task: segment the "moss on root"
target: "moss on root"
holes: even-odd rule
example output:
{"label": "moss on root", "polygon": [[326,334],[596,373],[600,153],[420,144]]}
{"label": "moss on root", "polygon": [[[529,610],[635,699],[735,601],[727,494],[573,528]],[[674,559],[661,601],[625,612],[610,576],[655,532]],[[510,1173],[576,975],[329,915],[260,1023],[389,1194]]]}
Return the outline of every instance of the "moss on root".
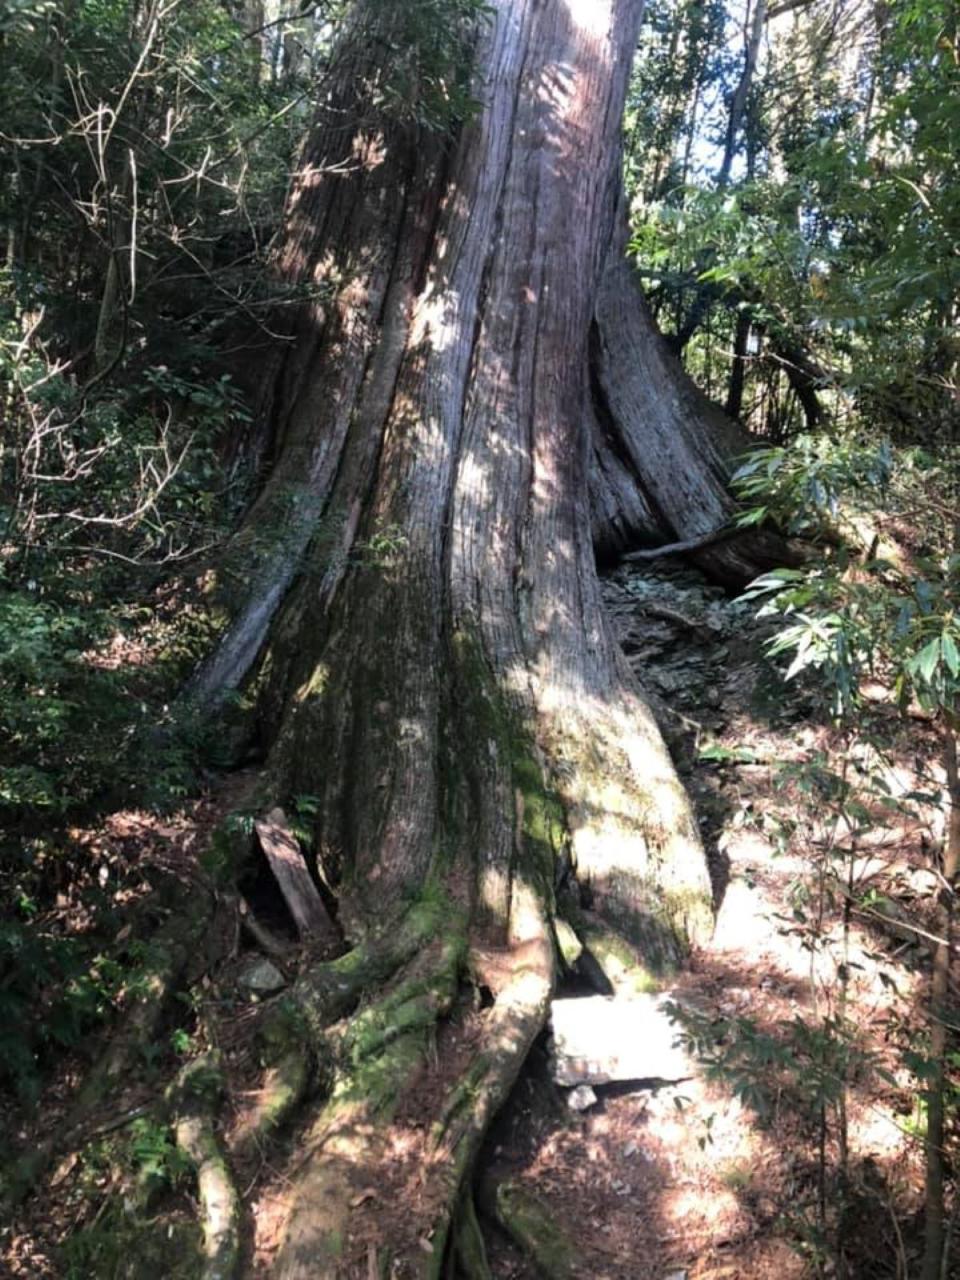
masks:
{"label": "moss on root", "polygon": [[[330,1036],[336,1065],[334,1087],[304,1142],[308,1156],[296,1180],[295,1203],[275,1272],[280,1280],[299,1280],[308,1276],[335,1274],[342,1256],[351,1201],[357,1192],[357,1173],[389,1159],[384,1148],[389,1124],[404,1093],[432,1050],[434,1024],[450,1010],[457,993],[466,950],[466,921],[450,908],[438,916],[438,903],[432,899],[415,907],[413,919],[408,919],[403,952],[413,935],[421,939],[422,949],[381,996]],[[372,959],[349,968],[350,975],[369,974]]]}
{"label": "moss on root", "polygon": [[290,997],[302,1017],[305,1031],[320,1059],[326,1055],[326,1030],[333,1023],[353,1011],[363,995],[382,986],[399,970],[439,937],[465,933],[466,925],[455,905],[431,885],[407,909],[400,919],[372,934],[338,959],[313,966],[291,989]]}
{"label": "moss on root", "polygon": [[178,1146],[194,1171],[199,1194],[199,1217],[203,1235],[201,1280],[233,1280],[239,1264],[239,1232],[241,1212],[240,1200],[230,1171],[216,1134],[215,1122],[224,1085],[218,1057],[211,1053],[188,1063],[181,1071],[168,1092],[168,1101],[174,1116],[174,1131]]}
{"label": "moss on root", "polygon": [[[423,1035],[431,1030],[453,1002],[466,956],[466,929],[449,933],[419,959],[412,974],[405,975],[377,1001],[351,1018],[337,1044],[338,1070],[341,1080],[335,1091],[338,1095],[365,1099],[379,1115],[386,1114],[395,1099],[383,1082],[393,1079],[410,1049],[418,1056]],[[399,1052],[393,1055],[394,1046],[399,1046]]]}
{"label": "moss on root", "polygon": [[519,797],[517,818],[522,840],[523,870],[544,903],[553,912],[557,866],[568,855],[569,836],[565,811],[559,798],[547,782],[532,738],[516,727],[512,741],[512,771],[516,793]]}
{"label": "moss on root", "polygon": [[582,910],[576,902],[567,896],[560,907],[572,922],[566,927],[576,936],[582,952],[577,959],[577,971],[605,994],[607,990],[625,995],[651,993],[660,989],[661,983],[660,977],[648,964],[639,949],[620,934],[593,915]]}
{"label": "moss on root", "polygon": [[553,922],[553,929],[557,953],[563,968],[565,972],[575,972],[584,950],[583,943],[569,923],[558,915]]}
{"label": "moss on root", "polygon": [[496,1185],[492,1198],[493,1207],[499,1222],[523,1252],[534,1264],[539,1274],[547,1280],[571,1280],[576,1273],[578,1254],[570,1238],[532,1192],[520,1183],[505,1181]]}
{"label": "moss on root", "polygon": [[265,1071],[258,1100],[251,1115],[235,1138],[231,1148],[234,1155],[245,1156],[265,1146],[293,1116],[308,1094],[313,1076],[311,1056],[305,1044],[294,1044],[275,1057]]}
{"label": "moss on root", "polygon": [[650,776],[641,779],[625,759],[619,762],[615,746],[602,769],[595,763],[600,749],[596,742],[575,747],[576,755],[568,762],[570,819],[576,871],[594,911],[639,948],[645,962],[654,972],[667,972],[681,964],[691,945],[708,939],[713,929],[712,893],[704,854],[690,804],[651,722],[648,742],[643,731],[638,737],[650,754]]}
{"label": "moss on root", "polygon": [[453,1233],[453,1246],[459,1273],[467,1280],[493,1280],[488,1260],[485,1241],[478,1221],[474,1199],[471,1189],[467,1187],[462,1194],[456,1215]]}

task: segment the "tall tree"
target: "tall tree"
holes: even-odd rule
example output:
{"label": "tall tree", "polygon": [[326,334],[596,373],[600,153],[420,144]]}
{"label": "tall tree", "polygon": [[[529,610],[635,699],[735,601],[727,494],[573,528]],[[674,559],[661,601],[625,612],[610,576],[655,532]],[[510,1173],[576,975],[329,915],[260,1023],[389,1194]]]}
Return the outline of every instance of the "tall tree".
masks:
{"label": "tall tree", "polygon": [[[730,513],[721,459],[736,443],[732,425],[705,406],[659,339],[634,283],[624,275],[618,219],[621,120],[641,0],[499,0],[488,9],[468,0],[415,4],[399,7],[361,0],[345,20],[327,89],[292,187],[277,270],[285,281],[314,291],[263,365],[255,449],[269,476],[229,554],[235,620],[191,690],[207,706],[244,682],[255,691],[271,803],[308,794],[314,814],[313,847],[352,949],[344,960],[316,965],[296,990],[317,1041],[364,996],[374,1000],[343,1032],[355,1062],[321,1113],[305,1158],[278,1275],[290,1279],[333,1265],[351,1195],[389,1162],[384,1121],[425,1050],[425,1029],[450,1008],[467,955],[495,948],[498,978],[484,1033],[442,1106],[424,1193],[383,1253],[417,1257],[417,1241],[430,1240],[436,1267],[456,1196],[486,1128],[544,1023],[554,979],[555,921],[564,904],[585,900],[641,947],[650,964],[670,963],[711,926],[711,892],[694,816],[653,720],[608,629],[601,607],[591,525],[591,467],[596,532],[619,527],[613,542],[709,537]],[[704,553],[717,573],[736,580],[756,567],[742,551],[719,545]]]}

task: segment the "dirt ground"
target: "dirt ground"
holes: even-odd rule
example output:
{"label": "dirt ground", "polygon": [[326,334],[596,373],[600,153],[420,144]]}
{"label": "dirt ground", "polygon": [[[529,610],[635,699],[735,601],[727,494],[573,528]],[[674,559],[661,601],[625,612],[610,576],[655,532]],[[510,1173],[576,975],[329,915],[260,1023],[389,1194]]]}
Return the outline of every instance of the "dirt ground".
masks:
{"label": "dirt ground", "polygon": [[[822,881],[816,870],[836,833],[830,806],[810,802],[783,766],[817,757],[842,770],[847,748],[832,730],[809,719],[803,689],[786,696],[762,655],[763,633],[749,610],[705,586],[689,570],[664,568],[638,574],[622,571],[607,583],[607,602],[637,673],[653,695],[697,805],[719,901],[715,936],[665,988],[695,1017],[717,1069],[658,1092],[621,1086],[597,1087],[598,1104],[582,1115],[571,1112],[541,1060],[532,1064],[488,1148],[489,1176],[524,1182],[577,1247],[575,1275],[598,1280],[781,1280],[837,1273],[836,1240],[841,1240],[840,1264],[855,1280],[916,1274],[923,1147],[917,1136],[916,1084],[904,1069],[901,1051],[921,1030],[925,961],[921,948],[867,915],[857,919],[831,888],[835,865]],[[931,847],[943,830],[936,810],[916,810],[911,817],[884,818],[843,863],[860,901],[872,891],[919,906],[931,888]],[[893,746],[884,770],[894,792],[929,791],[938,774],[923,724]],[[802,1030],[843,1016],[855,1041],[846,1069],[821,1058]],[[494,1274],[512,1280],[539,1274],[503,1237],[495,1237]],[[760,1038],[761,1059],[738,1068],[737,1044]],[[842,1009],[837,991],[838,966],[846,966],[848,983]],[[839,1174],[841,1129],[846,1128],[846,1179]],[[731,753],[719,762],[700,757],[706,747]],[[796,831],[780,820],[806,812]],[[838,1070],[848,1079],[841,1103]],[[821,1222],[832,1238],[819,1240]]]}
{"label": "dirt ground", "polygon": [[[853,1280],[905,1280],[916,1271],[923,1181],[917,1086],[904,1053],[922,1037],[927,955],[922,938],[891,925],[890,904],[900,904],[914,922],[934,919],[934,850],[943,828],[937,807],[914,803],[909,813],[882,813],[872,827],[841,841],[835,812],[788,767],[817,758],[841,771],[869,763],[852,757],[841,737],[811,714],[809,690],[782,691],[761,651],[763,633],[746,605],[730,602],[688,570],[663,566],[614,574],[606,583],[606,604],[635,670],[649,692],[695,801],[711,863],[717,903],[715,936],[662,989],[678,1003],[677,1033],[697,1049],[703,1063],[686,1082],[656,1089],[628,1083],[596,1087],[596,1103],[579,1113],[551,1078],[546,1037],[537,1047],[486,1144],[477,1183],[493,1276],[513,1280],[544,1274],[484,1212],[496,1185],[509,1182],[530,1192],[570,1248],[569,1276],[590,1280],[786,1280],[842,1274]],[[358,1276],[366,1276],[370,1246],[397,1215],[414,1218],[430,1108],[481,1027],[485,1010],[467,1000],[443,1035],[418,1085],[401,1107],[389,1140],[396,1159],[388,1182],[358,1189],[350,1247]],[[0,1236],[0,1275],[63,1277],[60,1243],[99,1220],[116,1186],[87,1177],[68,1159]],[[232,789],[159,824],[146,814],[119,814],[89,840],[131,865],[159,865],[188,880],[196,848],[235,797]],[[201,980],[228,1064],[232,1099],[223,1119],[228,1139],[257,1095],[258,1067],[243,1040],[250,1007],[231,993],[239,970],[250,960],[250,941],[228,920],[216,970]],[[305,1126],[235,1170],[250,1222],[245,1246],[247,1280],[271,1275]],[[938,780],[930,729],[921,722],[894,740],[880,769],[891,795],[928,792]],[[82,1064],[65,1061],[30,1127],[5,1110],[23,1145],[55,1132]],[[191,1192],[181,1184],[156,1205],[157,1222],[174,1233],[192,1218]],[[147,1103],[156,1088],[145,1075],[117,1102],[126,1109]]]}

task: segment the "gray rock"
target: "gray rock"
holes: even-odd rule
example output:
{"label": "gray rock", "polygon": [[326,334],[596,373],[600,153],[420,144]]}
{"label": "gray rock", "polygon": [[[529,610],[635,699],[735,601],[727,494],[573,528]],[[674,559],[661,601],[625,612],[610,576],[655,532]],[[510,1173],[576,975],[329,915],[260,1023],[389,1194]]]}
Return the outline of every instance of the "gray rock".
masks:
{"label": "gray rock", "polygon": [[256,997],[265,997],[276,993],[285,988],[288,982],[278,968],[267,958],[258,956],[245,966],[238,977],[237,984],[241,989]]}
{"label": "gray rock", "polygon": [[685,682],[682,676],[676,673],[665,670],[653,672],[652,677],[653,681],[661,691],[667,694],[674,693],[683,688]]}
{"label": "gray rock", "polygon": [[567,1098],[568,1107],[575,1112],[584,1112],[596,1104],[598,1100],[594,1091],[589,1085],[581,1084],[571,1090]]}

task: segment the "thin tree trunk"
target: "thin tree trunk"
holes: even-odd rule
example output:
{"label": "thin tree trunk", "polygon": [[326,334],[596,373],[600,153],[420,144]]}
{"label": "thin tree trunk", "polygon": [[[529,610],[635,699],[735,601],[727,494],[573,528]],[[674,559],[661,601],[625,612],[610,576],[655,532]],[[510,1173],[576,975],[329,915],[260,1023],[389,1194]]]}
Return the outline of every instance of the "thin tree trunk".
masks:
{"label": "thin tree trunk", "polygon": [[[767,15],[767,0],[755,0],[751,19],[748,5],[744,35],[744,61],[742,71],[731,101],[727,121],[722,161],[717,174],[716,189],[723,192],[729,183],[733,164],[737,151],[737,145],[755,73]],[[710,305],[710,290],[701,288],[696,292],[690,311],[683,324],[677,327],[676,349],[681,353],[702,323]]]}
{"label": "thin tree trunk", "polygon": [[802,348],[787,341],[775,341],[771,343],[775,356],[782,367],[803,411],[806,429],[813,430],[822,424],[826,416],[817,388],[827,385],[833,380],[818,364],[815,358]]}
{"label": "thin tree trunk", "polygon": [[754,77],[767,16],[767,0],[754,0],[754,7],[748,30],[744,34],[744,65],[731,102],[728,118],[723,157],[717,179],[717,186],[721,191],[728,184],[735,155],[737,143]]}
{"label": "thin tree trunk", "polygon": [[948,1036],[950,971],[952,958],[953,900],[957,876],[960,871],[960,774],[958,770],[957,727],[952,718],[945,730],[944,758],[947,777],[950,808],[943,867],[945,886],[941,894],[940,942],[934,951],[930,999],[930,1045],[931,1075],[927,1092],[928,1104],[926,1141],[925,1244],[921,1280],[940,1280],[944,1248],[945,1110],[947,1075],[946,1061]]}
{"label": "thin tree trunk", "polygon": [[123,305],[120,289],[121,284],[118,260],[119,247],[113,244],[110,249],[99,306],[94,345],[95,368],[98,375],[108,370],[114,362],[125,341],[124,336],[118,331],[119,315]]}
{"label": "thin tree trunk", "polygon": [[689,178],[693,149],[696,137],[697,122],[703,85],[701,76],[698,75],[694,88],[688,114],[688,124],[681,171],[681,186],[686,187]]}
{"label": "thin tree trunk", "polygon": [[[648,190],[645,198],[647,203],[652,203],[663,196],[665,183],[674,157],[677,118],[682,112],[682,105],[679,109],[675,96],[663,112],[666,122],[664,126],[665,137],[662,145],[657,152]],[[670,41],[665,57],[666,65],[677,66],[680,49],[680,43],[684,33],[683,24],[678,21],[673,24],[670,36]]]}
{"label": "thin tree trunk", "polygon": [[[74,16],[75,0],[68,0],[59,6],[51,21],[49,34],[50,46],[50,74],[48,94],[47,116],[51,130],[57,132],[62,120],[62,99],[65,49],[67,34]],[[23,203],[20,216],[19,255],[18,262],[23,266],[31,261],[34,212],[41,198],[47,167],[47,148],[39,147],[31,189]],[[15,235],[11,219],[11,236]]]}
{"label": "thin tree trunk", "polygon": [[746,359],[751,328],[750,315],[741,309],[737,314],[734,341],[733,360],[731,368],[726,407],[726,412],[733,418],[739,420],[742,408],[746,369]]}

